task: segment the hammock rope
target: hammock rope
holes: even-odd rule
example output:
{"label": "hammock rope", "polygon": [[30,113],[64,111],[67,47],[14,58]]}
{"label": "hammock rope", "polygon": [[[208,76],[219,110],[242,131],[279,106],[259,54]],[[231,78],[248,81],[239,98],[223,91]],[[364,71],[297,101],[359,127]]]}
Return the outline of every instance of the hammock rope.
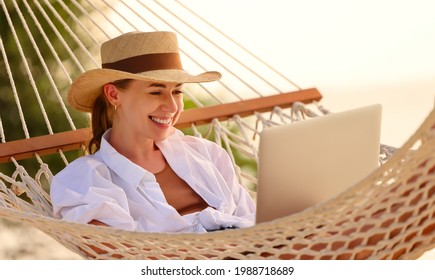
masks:
{"label": "hammock rope", "polygon": [[232,38],[227,35],[217,28],[204,18],[195,12],[186,5],[181,2],[182,1],[176,0],[174,1],[178,3],[178,4],[188,11],[195,17],[199,19],[204,23],[212,30],[216,32],[234,44],[238,47],[244,52],[248,54],[256,60],[263,66],[268,70],[277,75],[281,78],[286,81],[294,87],[299,90],[303,89],[302,88],[296,84],[296,83],[280,72],[275,68],[262,59],[245,47]]}
{"label": "hammock rope", "polygon": [[[247,83],[241,79],[235,73],[230,70],[208,53],[202,48],[192,40],[183,33],[180,33],[179,29],[175,26],[170,23],[165,19],[142,3],[140,3],[142,7],[158,18],[165,23],[165,24],[176,32],[180,34],[180,38],[185,40],[193,45],[205,55],[207,56],[238,79],[244,83]],[[181,53],[187,57],[191,61],[203,71],[207,71],[207,68],[191,55],[187,52],[181,49]],[[221,84],[225,89],[229,91],[236,97],[240,100],[243,99],[233,90],[227,84],[225,81],[220,81]],[[212,92],[207,89],[204,85],[200,84],[198,85],[203,88],[207,93],[209,95],[215,99],[220,103],[224,103],[221,99]],[[147,20],[140,14],[133,10],[134,13],[142,20],[155,30],[159,30]],[[137,31],[139,28],[133,25]],[[123,1],[121,2],[127,6]]]}
{"label": "hammock rope", "polygon": [[[359,183],[326,203],[315,206],[297,214],[246,229],[200,234],[163,234],[135,232],[75,223],[54,219],[48,189],[54,172],[81,154],[86,141],[50,147],[48,152],[36,148],[24,156],[19,152],[20,140],[9,141],[11,129],[6,122],[8,118],[0,112],[0,158],[6,158],[13,170],[4,171],[0,162],[0,217],[20,222],[39,229],[84,258],[109,259],[125,258],[130,259],[380,259],[414,258],[435,247],[435,112],[431,113],[413,137],[399,151],[384,144],[380,148],[381,167]],[[49,118],[46,108],[58,105],[58,113],[66,117],[65,129],[79,132],[74,115],[70,115],[64,100],[67,87],[75,76],[89,68],[100,67],[96,53],[103,41],[128,31],[167,29],[176,31],[180,39],[181,55],[195,68],[202,70],[215,69],[224,73],[224,78],[214,86],[198,85],[186,86],[186,98],[198,107],[187,111],[206,108],[218,104],[233,105],[234,100],[246,101],[251,95],[261,103],[264,97],[287,94],[281,89],[303,91],[294,82],[208,22],[180,0],[168,1],[100,1],[22,1],[24,8],[14,0],[10,8],[1,0],[0,21],[7,23],[11,36],[1,35],[0,48],[9,85],[1,94],[10,97],[17,109],[16,118],[20,120],[27,146],[40,142],[29,130],[27,121],[35,116],[28,116],[22,100],[24,92],[14,70],[23,69],[50,135],[54,139],[60,133],[51,125],[58,122],[58,117]],[[224,147],[230,156],[239,179],[251,192],[254,198],[257,181],[254,169],[258,159],[258,138],[263,129],[321,116],[330,112],[313,100],[272,106],[267,110],[252,110],[249,115],[245,113],[226,117],[192,121],[187,127],[192,135],[209,139]],[[47,78],[50,90],[43,90],[34,72]],[[194,26],[178,16],[177,11],[189,15],[199,23]],[[235,55],[227,50],[227,44],[237,47],[243,56]],[[29,155],[34,162],[30,173],[24,160]],[[56,166],[50,165],[53,156],[59,157]],[[252,68],[244,57],[256,62],[256,66]],[[26,53],[31,47],[35,53],[35,58]],[[17,153],[5,151],[6,147],[16,149]],[[261,74],[263,70],[268,72],[268,79]],[[199,38],[204,44],[194,41],[192,37]],[[95,253],[96,248],[105,252],[99,254]],[[10,16],[17,12],[18,19]],[[48,57],[55,59],[49,63]]]}
{"label": "hammock rope", "polygon": [[[100,66],[99,64],[94,57],[88,50],[86,47],[77,35],[71,28],[59,14],[58,12],[49,1],[45,0],[44,1],[44,2],[52,13],[57,21],[61,24],[64,29],[66,30],[67,34],[73,38],[74,42],[78,44],[81,51],[88,56],[86,58],[90,60],[93,64],[95,68]],[[82,31],[83,29],[89,37],[93,38],[93,37],[92,33],[87,32],[88,29],[86,27],[82,27]],[[81,23],[75,22],[81,26],[82,26]],[[54,26],[53,30],[57,30],[56,26],[55,28]],[[76,18],[74,15],[73,19],[76,20]],[[60,0],[56,2],[60,3]],[[67,11],[69,10],[68,8]]]}
{"label": "hammock rope", "polygon": [[[4,132],[3,125],[1,118],[1,115],[0,118],[0,139],[1,143],[5,143],[6,141]],[[1,45],[1,41],[0,43]]]}
{"label": "hammock rope", "polygon": [[[253,74],[255,77],[264,82],[277,92],[283,92],[279,88],[266,79],[253,69],[249,67],[239,59],[227,51],[218,44],[211,40],[199,31],[199,30],[172,11],[157,1],[153,0],[156,4],[163,8],[165,11],[169,13],[174,17],[192,30],[203,38],[208,42],[218,49],[238,64],[242,66],[245,70]],[[261,94],[249,85],[246,85],[256,92],[261,95]],[[242,79],[235,74],[233,75],[237,76],[240,80]],[[241,101],[244,98],[240,97]],[[200,47],[196,44],[195,44],[198,48]]]}
{"label": "hammock rope", "polygon": [[[19,116],[25,136],[26,138],[30,138],[30,137],[24,115],[20,100],[14,80],[12,74],[8,58],[4,47],[3,41],[0,37],[0,47],[2,54],[3,59],[5,64],[6,70],[9,80],[15,101],[15,103],[18,109]],[[6,139],[4,130],[2,125],[2,139]]]}
{"label": "hammock rope", "polygon": [[[68,53],[69,57],[70,60],[74,62],[74,63],[78,68],[80,72],[84,72],[85,71],[82,65],[64,38],[55,26],[53,22],[42,7],[41,7],[40,3],[36,1],[35,4],[41,13],[48,24],[50,25],[51,29],[55,34],[57,39],[62,45],[64,50]],[[65,72],[67,80],[68,80],[69,84],[73,83],[71,78],[67,72]],[[58,61],[58,65],[63,69],[65,69],[62,62]],[[56,51],[54,51],[55,56],[58,57],[58,55]],[[51,43],[47,43],[47,45],[51,46]],[[96,66],[97,66],[96,62],[93,60],[90,61],[94,61],[95,65]],[[92,59],[92,56],[88,53],[91,59]],[[49,42],[49,38],[45,41]],[[46,35],[45,31],[44,34]]]}
{"label": "hammock rope", "polygon": [[[31,42],[33,47],[42,66],[44,70],[57,99],[61,105],[61,107],[72,129],[76,129],[71,117],[63,101],[57,86],[56,85],[54,79],[49,70],[47,65],[35,40],[24,17],[15,0],[13,1],[14,5],[19,15],[21,21]],[[50,49],[53,51],[53,48],[41,26],[37,20],[33,12],[28,5],[26,0],[24,1],[25,5],[31,16],[33,21],[38,28]],[[35,93],[37,93],[38,101],[46,122],[49,133],[53,135],[53,130],[51,125],[46,111],[39,93],[35,85]],[[27,72],[33,81],[33,76],[30,76],[30,68]],[[56,52],[51,52],[54,54]]]}

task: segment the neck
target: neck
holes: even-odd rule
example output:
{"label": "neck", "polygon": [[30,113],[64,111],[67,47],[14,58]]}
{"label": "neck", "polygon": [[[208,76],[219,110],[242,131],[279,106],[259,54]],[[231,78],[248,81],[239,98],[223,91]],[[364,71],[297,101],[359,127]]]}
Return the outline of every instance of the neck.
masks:
{"label": "neck", "polygon": [[155,173],[159,172],[164,168],[165,162],[163,155],[160,151],[155,144],[154,140],[147,138],[141,137],[128,131],[122,129],[118,127],[113,127],[109,141],[110,144],[121,154],[133,162],[142,167],[150,172]]}

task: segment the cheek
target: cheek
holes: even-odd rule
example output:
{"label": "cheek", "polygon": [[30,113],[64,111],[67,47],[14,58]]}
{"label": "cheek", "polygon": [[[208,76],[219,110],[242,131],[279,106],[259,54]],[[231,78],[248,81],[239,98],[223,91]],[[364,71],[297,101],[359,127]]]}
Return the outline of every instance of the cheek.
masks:
{"label": "cheek", "polygon": [[182,98],[179,102],[177,102],[178,111],[177,112],[175,116],[174,117],[174,125],[177,122],[180,116],[180,115],[184,108],[184,103]]}
{"label": "cheek", "polygon": [[179,102],[178,103],[178,111],[181,112],[183,111],[184,107],[184,102],[182,98],[181,98]]}
{"label": "cheek", "polygon": [[184,105],[184,101],[182,95],[178,96],[174,99],[174,101],[177,107],[177,113],[181,112],[182,110],[183,112]]}

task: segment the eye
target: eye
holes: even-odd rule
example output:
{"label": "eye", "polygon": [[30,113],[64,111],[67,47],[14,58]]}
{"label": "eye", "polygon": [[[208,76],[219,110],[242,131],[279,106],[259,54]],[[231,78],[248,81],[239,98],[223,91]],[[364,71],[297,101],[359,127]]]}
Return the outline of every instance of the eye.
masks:
{"label": "eye", "polygon": [[154,95],[158,95],[162,94],[158,91],[152,91],[154,92],[150,92],[149,94]]}
{"label": "eye", "polygon": [[181,90],[174,90],[173,93],[174,95],[178,95],[183,94],[183,91]]}

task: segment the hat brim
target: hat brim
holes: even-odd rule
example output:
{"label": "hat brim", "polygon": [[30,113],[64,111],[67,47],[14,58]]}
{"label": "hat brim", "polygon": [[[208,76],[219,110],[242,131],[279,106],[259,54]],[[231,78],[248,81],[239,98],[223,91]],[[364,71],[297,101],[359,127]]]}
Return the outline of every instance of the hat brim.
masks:
{"label": "hat brim", "polygon": [[158,70],[135,74],[111,69],[93,69],[81,74],[71,85],[67,95],[67,100],[72,107],[80,111],[88,112],[92,112],[93,106],[96,99],[102,92],[102,88],[105,84],[124,79],[130,79],[148,81],[183,83],[198,83],[215,81],[221,79],[221,74],[215,71],[205,72],[198,75],[192,75],[182,70]]}

